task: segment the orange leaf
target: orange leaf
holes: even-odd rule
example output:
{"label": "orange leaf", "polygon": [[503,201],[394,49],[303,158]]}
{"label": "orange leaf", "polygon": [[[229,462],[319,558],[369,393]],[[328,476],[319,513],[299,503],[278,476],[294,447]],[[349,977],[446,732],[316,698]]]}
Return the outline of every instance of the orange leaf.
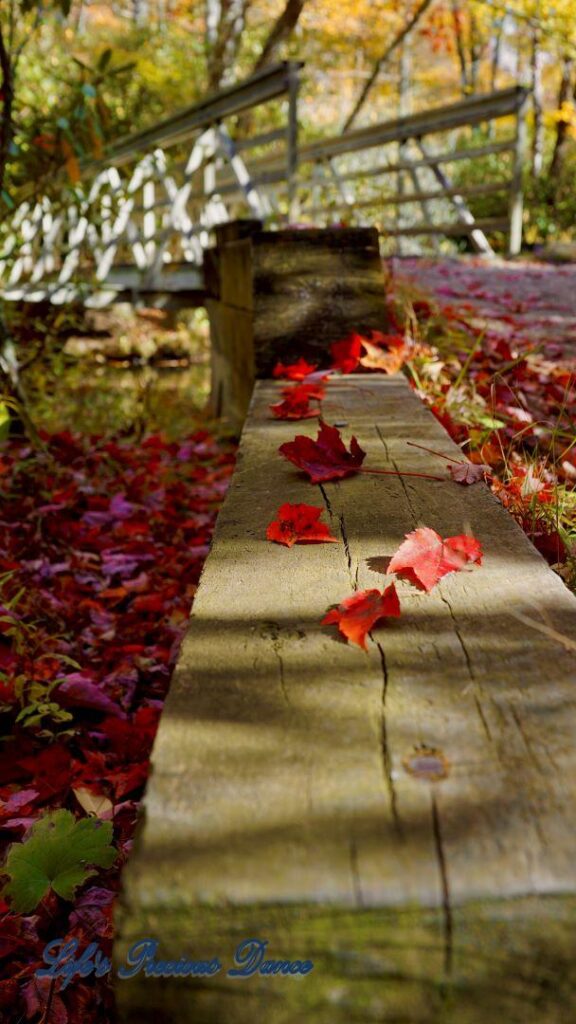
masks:
{"label": "orange leaf", "polygon": [[322,621],[322,625],[335,623],[342,634],[351,642],[356,644],[366,650],[366,636],[377,622],[386,617],[397,617],[401,614],[399,601],[394,584],[390,584],[383,592],[376,589],[370,589],[356,593],[347,598],[336,608],[328,612]]}

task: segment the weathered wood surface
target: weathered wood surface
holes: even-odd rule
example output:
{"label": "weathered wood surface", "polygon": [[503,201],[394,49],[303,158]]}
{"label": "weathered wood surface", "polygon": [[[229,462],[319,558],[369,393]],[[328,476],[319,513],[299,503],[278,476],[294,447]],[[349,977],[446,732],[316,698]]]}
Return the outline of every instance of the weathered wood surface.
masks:
{"label": "weathered wood surface", "polygon": [[326,228],[260,232],[252,237],[254,306],[254,353],[257,378],[269,377],[278,359],[285,361],[293,359],[295,352],[315,361],[325,360],[330,343],[354,331],[365,334],[373,330],[385,330],[388,321],[378,235],[376,228]]}
{"label": "weathered wood surface", "polygon": [[291,362],[297,355],[325,365],[330,343],[354,331],[369,335],[372,330],[386,330],[388,320],[377,230],[373,228],[342,228],[259,231],[248,222],[239,221],[237,238],[235,225],[217,231],[217,249],[209,261],[208,285],[211,297],[207,301],[212,340],[212,411],[238,427],[243,423],[256,378],[269,377],[277,361]]}
{"label": "weathered wood surface", "polygon": [[[296,433],[315,434],[315,421],[292,424],[271,420],[268,408],[282,385],[258,382],[232,486],[222,510],[155,745],[142,831],[124,877],[117,959],[138,937],[154,936],[164,957],[221,958],[227,970],[238,941],[253,936],[269,940],[269,955],[314,960],[315,970],[304,978],[227,979],[224,971],[212,979],[118,982],[122,1020],[211,1024],[345,1024],[376,1021],[395,1024],[561,1024],[572,1019],[576,1005],[576,904],[575,807],[576,661],[563,639],[576,637],[576,601],[485,486],[363,474],[315,488],[275,451]],[[374,631],[368,653],[339,641],[333,627],[319,626],[325,610],[357,588],[383,587],[382,561],[418,523],[431,526],[444,536],[471,530],[485,548],[484,565],[445,578],[429,596],[399,583],[403,615]],[[366,466],[445,474],[445,462],[406,445],[407,438],[452,455],[459,451],[401,378],[354,377],[332,382],[322,408],[327,422],[345,423],[367,452]],[[265,541],[265,527],[286,500],[323,504],[341,543],[283,548]],[[433,782],[409,774],[405,762],[421,745],[440,751],[448,763],[446,778]]]}

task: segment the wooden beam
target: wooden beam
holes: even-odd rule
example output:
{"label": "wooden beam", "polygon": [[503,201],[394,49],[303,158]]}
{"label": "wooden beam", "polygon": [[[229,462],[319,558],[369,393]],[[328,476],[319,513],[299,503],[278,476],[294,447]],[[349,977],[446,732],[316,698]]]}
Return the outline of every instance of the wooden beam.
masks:
{"label": "wooden beam", "polygon": [[[280,398],[282,382],[257,384],[231,489],[223,506],[157,736],[139,835],[123,875],[123,891],[117,912],[116,966],[123,964],[131,944],[148,936],[159,942],[156,960],[219,958],[223,969],[213,977],[118,980],[116,991],[121,1023],[268,1024],[347,1024],[351,1022],[558,1024],[571,1018],[576,990],[574,955],[576,886],[573,828],[576,811],[576,714],[573,639],[576,634],[576,600],[485,486],[363,474],[316,488],[276,452],[297,434],[316,436],[316,421],[274,421],[268,407]],[[461,452],[402,378],[355,375],[332,382],[321,410],[328,423],[342,423],[344,439],[357,436],[369,467],[446,476],[445,460],[407,446],[409,439],[461,459]],[[365,653],[319,623],[328,608],[357,590],[386,587],[385,564],[407,532],[425,523],[445,537],[470,530],[484,547],[483,565],[448,576],[429,594],[398,583],[403,616],[375,629]],[[284,548],[265,541],[266,526],[285,501],[321,505],[339,543]],[[307,977],[226,977],[239,942],[252,937],[267,941],[266,958],[313,961]]]}
{"label": "wooden beam", "polygon": [[[411,236],[434,234],[441,234],[450,237],[456,237],[469,235],[476,230],[484,232],[507,232],[509,225],[507,218],[485,218],[469,223],[447,223],[432,225],[420,223],[401,229],[400,233]],[[383,225],[381,230],[384,235],[395,235],[396,229]]]}
{"label": "wooden beam", "polygon": [[[384,194],[376,195],[369,199],[348,203],[341,201],[335,207],[340,210],[349,210],[353,215],[354,209],[376,209],[390,205],[402,205],[437,199],[445,199],[456,196],[468,198],[508,192],[510,188],[510,181],[500,181],[481,185],[465,187],[450,187],[443,190],[420,190],[409,193]],[[322,212],[326,215],[333,211],[335,205],[326,203],[322,206],[309,207],[304,205],[300,208],[303,215],[314,216]]]}

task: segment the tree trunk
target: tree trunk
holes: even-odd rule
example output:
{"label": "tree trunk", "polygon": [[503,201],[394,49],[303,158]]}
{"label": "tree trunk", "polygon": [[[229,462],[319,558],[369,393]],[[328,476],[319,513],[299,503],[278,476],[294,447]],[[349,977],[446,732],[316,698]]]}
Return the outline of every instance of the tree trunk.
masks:
{"label": "tree trunk", "polygon": [[461,89],[464,96],[468,95],[470,87],[468,70],[467,57],[464,42],[462,27],[462,15],[458,3],[452,0],[451,11],[452,9],[452,20],[454,32],[456,48],[460,70]]}
{"label": "tree trunk", "polygon": [[0,127],[0,208],[5,205],[4,195],[6,168],[12,139],[13,125],[12,121],[14,96],[14,77],[12,61],[2,29],[0,24],[0,69],[2,76],[1,92],[2,100]]}
{"label": "tree trunk", "polygon": [[540,36],[537,28],[533,25],[532,32],[532,41],[530,71],[530,82],[532,94],[533,132],[531,162],[532,177],[538,178],[542,173],[544,133],[543,113],[542,66],[542,55],[540,49]]}
{"label": "tree trunk", "polygon": [[147,25],[149,19],[148,0],[132,0],[133,17],[135,24],[139,27],[143,27]]}
{"label": "tree trunk", "polygon": [[[549,176],[552,187],[551,199],[554,200],[559,176],[562,167],[568,134],[568,123],[560,119],[557,123],[555,145],[549,169]],[[562,73],[558,96],[557,105],[559,110],[570,100],[572,91],[573,59],[566,54],[563,60]]]}
{"label": "tree trunk", "polygon": [[[407,47],[409,43],[409,35],[402,42],[399,49],[399,67],[397,113],[399,119],[408,113],[409,99],[408,100],[410,75],[410,55]],[[399,195],[404,195],[406,182],[404,173],[401,169],[397,174],[396,190]],[[396,230],[400,231],[403,221],[403,212],[401,203],[395,206],[395,224]],[[397,152],[399,162],[403,162],[406,156],[406,143],[399,142]],[[396,238],[396,249],[397,255],[401,256],[403,252],[403,239],[399,233]]]}
{"label": "tree trunk", "polygon": [[208,90],[214,92],[233,79],[236,60],[245,23],[245,16],[248,4],[246,0],[206,0],[206,45]]}
{"label": "tree trunk", "polygon": [[[294,30],[302,13],[306,0],[286,0],[286,5],[271,29],[260,54],[252,69],[253,74],[273,62],[276,57],[283,43],[287,41]],[[237,134],[242,135],[248,135],[252,130],[254,122],[253,111],[249,110],[240,116],[237,126]]]}
{"label": "tree trunk", "polygon": [[491,91],[496,91],[497,87],[498,74],[500,69],[501,45],[502,47],[503,18],[499,18],[494,20],[493,28],[490,79],[490,83]]}
{"label": "tree trunk", "polygon": [[478,90],[478,81],[482,56],[485,50],[486,43],[483,41],[481,32],[474,12],[470,13],[470,59],[469,64],[470,68],[469,79],[469,94],[475,94]]}

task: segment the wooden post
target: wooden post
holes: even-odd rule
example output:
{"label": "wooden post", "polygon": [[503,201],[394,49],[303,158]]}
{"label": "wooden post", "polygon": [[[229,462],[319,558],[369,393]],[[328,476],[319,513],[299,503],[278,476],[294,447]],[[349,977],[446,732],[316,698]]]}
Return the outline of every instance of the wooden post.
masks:
{"label": "wooden post", "polygon": [[239,429],[243,423],[256,378],[271,376],[276,361],[293,362],[300,356],[324,367],[329,365],[329,345],[354,331],[362,333],[386,329],[387,321],[384,286],[377,231],[373,228],[337,228],[272,231],[257,230],[257,222],[238,222],[244,226],[237,230],[233,224],[217,231],[218,243],[206,274],[209,297],[207,304],[212,329],[212,411]]}
{"label": "wooden post", "polygon": [[261,221],[246,219],[220,225],[215,229],[216,246],[204,253],[204,270],[206,293],[205,303],[210,322],[211,342],[211,388],[210,411],[214,416],[226,418],[233,427],[240,429],[249,402],[254,379],[252,315],[252,276],[250,236],[262,228]]}
{"label": "wooden post", "polygon": [[297,216],[297,183],[296,178],[298,167],[298,97],[300,82],[300,67],[291,65],[288,74],[288,110],[286,144],[287,160],[286,175],[288,195],[288,222],[293,222]]}
{"label": "wooden post", "polygon": [[509,218],[510,222],[508,256],[517,256],[521,251],[523,227],[523,170],[525,161],[527,140],[526,119],[528,96],[525,96],[518,109],[516,121],[516,130],[512,179],[510,193]]}

